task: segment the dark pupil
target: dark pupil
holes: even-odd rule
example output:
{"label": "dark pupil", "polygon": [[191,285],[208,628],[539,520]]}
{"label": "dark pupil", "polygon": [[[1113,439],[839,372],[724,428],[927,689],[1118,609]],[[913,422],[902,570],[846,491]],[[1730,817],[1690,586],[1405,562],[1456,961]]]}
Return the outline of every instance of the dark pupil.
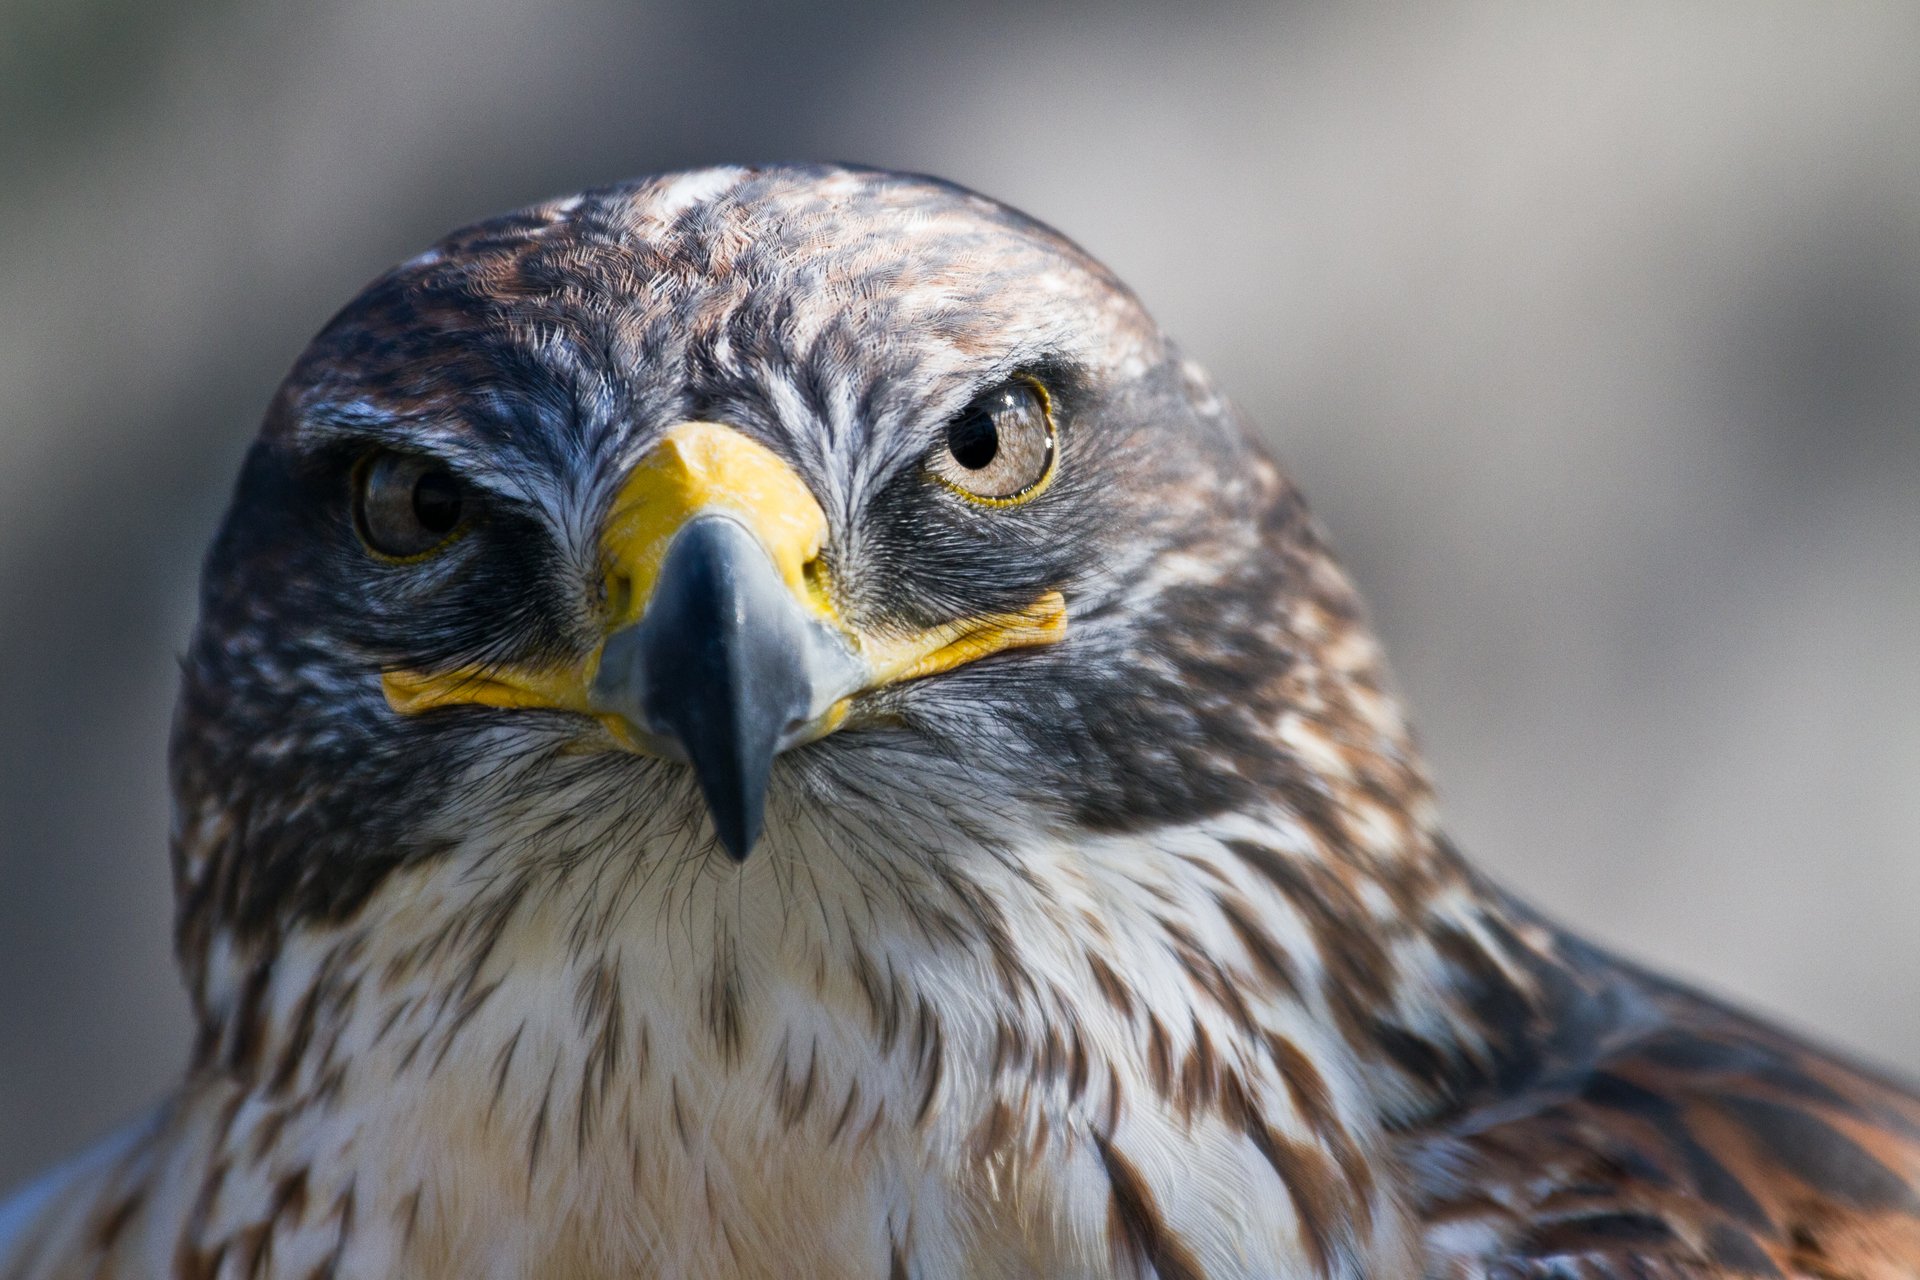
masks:
{"label": "dark pupil", "polygon": [[988,466],[997,455],[999,446],[998,435],[991,413],[983,409],[976,409],[964,415],[949,426],[947,438],[948,447],[955,460],[968,470],[979,470]]}
{"label": "dark pupil", "polygon": [[437,469],[424,473],[416,482],[412,497],[414,514],[422,527],[432,533],[443,534],[451,531],[458,523],[462,501],[459,486],[451,474],[444,470]]}

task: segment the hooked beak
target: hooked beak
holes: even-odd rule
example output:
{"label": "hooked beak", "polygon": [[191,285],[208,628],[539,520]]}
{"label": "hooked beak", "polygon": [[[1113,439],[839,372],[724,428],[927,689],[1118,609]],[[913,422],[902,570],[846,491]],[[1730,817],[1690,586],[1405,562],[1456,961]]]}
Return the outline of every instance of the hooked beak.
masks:
{"label": "hooked beak", "polygon": [[580,661],[562,666],[490,666],[435,672],[391,670],[382,679],[389,705],[406,715],[455,704],[571,711],[593,716],[622,746],[691,765],[721,844],[735,860],[745,860],[761,833],[772,762],[776,754],[839,729],[859,694],[956,667],[1001,650],[1053,642],[1065,634],[1065,599],[1051,591],[1020,612],[962,619],[923,631],[868,633],[846,624],[833,604],[822,555],[828,532],[825,514],[795,472],[768,448],[726,425],[689,421],[671,429],[627,476],[601,531],[603,579],[602,637]]}
{"label": "hooked beak", "polygon": [[860,666],[845,639],[796,604],[753,535],[729,515],[702,515],[677,532],[667,550],[646,611],[638,621],[608,637],[590,693],[595,709],[618,715],[660,752],[691,763],[721,842],[736,859],[744,859],[758,838],[773,755],[810,738],[827,721],[830,710],[862,684]]}

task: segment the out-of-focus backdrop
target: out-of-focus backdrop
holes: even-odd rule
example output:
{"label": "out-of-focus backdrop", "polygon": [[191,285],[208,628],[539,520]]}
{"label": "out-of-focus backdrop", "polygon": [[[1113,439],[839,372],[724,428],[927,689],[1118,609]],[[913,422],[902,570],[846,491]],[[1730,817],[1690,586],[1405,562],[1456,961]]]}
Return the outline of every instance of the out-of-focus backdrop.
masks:
{"label": "out-of-focus backdrop", "polygon": [[1304,485],[1373,602],[1465,848],[1511,885],[1600,938],[1899,1068],[1920,1072],[1920,6],[1908,4],[1375,5],[742,3],[737,0],[0,1],[0,1187],[134,1114],[177,1073],[189,1028],[170,960],[163,743],[199,558],[265,400],[308,336],[368,278],[456,224],[580,186],[717,159],[838,158],[936,172],[1002,197],[1063,228],[1113,265],[1247,409]]}

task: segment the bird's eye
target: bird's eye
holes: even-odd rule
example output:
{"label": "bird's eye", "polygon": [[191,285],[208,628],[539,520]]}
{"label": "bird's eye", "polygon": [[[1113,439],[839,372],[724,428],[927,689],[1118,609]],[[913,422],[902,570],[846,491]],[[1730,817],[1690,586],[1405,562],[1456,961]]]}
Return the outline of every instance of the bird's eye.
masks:
{"label": "bird's eye", "polygon": [[1011,505],[1036,496],[1051,479],[1058,450],[1048,394],[1038,382],[1017,377],[977,397],[946,425],[944,436],[931,455],[927,466],[937,480],[965,497],[991,505]]}
{"label": "bird's eye", "polygon": [[385,450],[368,456],[355,470],[354,519],[363,542],[378,555],[391,559],[408,560],[426,556],[451,540],[463,527],[470,505],[461,482],[442,463],[423,456]]}

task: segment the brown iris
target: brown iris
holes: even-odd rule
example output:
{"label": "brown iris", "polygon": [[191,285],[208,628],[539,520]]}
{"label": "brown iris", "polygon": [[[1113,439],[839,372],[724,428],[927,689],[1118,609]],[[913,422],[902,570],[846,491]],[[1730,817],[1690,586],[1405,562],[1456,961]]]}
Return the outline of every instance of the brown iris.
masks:
{"label": "brown iris", "polygon": [[444,464],[421,455],[382,450],[368,457],[355,469],[354,519],[357,531],[368,548],[382,557],[398,560],[415,560],[441,548],[462,530],[470,507],[462,484]]}
{"label": "brown iris", "polygon": [[943,439],[929,458],[928,467],[936,479],[967,498],[991,505],[1010,505],[1036,496],[1052,477],[1058,446],[1047,393],[1037,381],[1016,377],[976,397],[946,425]]}

